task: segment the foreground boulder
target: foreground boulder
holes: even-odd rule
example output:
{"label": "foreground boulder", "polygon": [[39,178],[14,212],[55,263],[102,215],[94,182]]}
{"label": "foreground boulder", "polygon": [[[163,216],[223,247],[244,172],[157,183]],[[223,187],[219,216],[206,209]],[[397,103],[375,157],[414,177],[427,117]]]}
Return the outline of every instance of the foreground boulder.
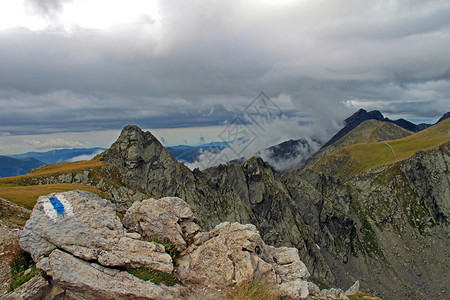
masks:
{"label": "foreground boulder", "polygon": [[197,224],[191,209],[185,201],[176,197],[168,197],[160,199],[150,199],[134,203],[128,210],[123,220],[124,224],[130,231],[134,231],[147,238],[161,238],[164,242],[177,245],[183,251],[176,270],[179,277],[185,285],[199,285],[219,289],[253,279],[264,279],[282,294],[296,299],[308,297],[308,285],[306,280],[310,275],[304,263],[300,259],[296,248],[275,248],[265,244],[255,226],[250,224],[244,225],[237,223],[223,222],[209,232],[204,232]]}
{"label": "foreground boulder", "polygon": [[162,242],[177,245],[178,249],[182,251],[186,249],[188,242],[193,238],[195,234],[201,231],[201,227],[196,223],[197,221],[189,205],[182,199],[175,197],[167,197],[159,199],[151,199],[135,202],[127,211],[124,217],[123,222],[124,226],[130,230],[138,233],[147,240],[157,239]]}
{"label": "foreground boulder", "polygon": [[199,284],[221,288],[253,279],[264,279],[276,289],[278,289],[281,295],[291,297],[295,299],[301,299],[308,296],[308,285],[306,281],[310,274],[304,264],[299,258],[297,249],[284,247],[274,248],[265,244],[255,226],[250,224],[245,225],[226,222],[218,225],[211,232],[200,233],[195,237],[194,244],[189,247],[186,254],[181,258],[177,271],[183,282]]}
{"label": "foreground boulder", "polygon": [[129,274],[124,269],[144,267],[169,273],[173,271],[172,260],[161,244],[139,240],[140,236],[136,234],[128,234],[124,229],[120,220],[116,215],[114,205],[94,194],[81,191],[70,192],[40,197],[24,229],[19,232],[19,242],[21,247],[32,255],[38,267],[44,270],[52,278],[54,283],[63,289],[69,299],[96,299],[100,298],[109,299],[133,299],[137,298],[148,299],[173,299],[178,297],[180,292],[176,288],[168,289],[139,279]]}

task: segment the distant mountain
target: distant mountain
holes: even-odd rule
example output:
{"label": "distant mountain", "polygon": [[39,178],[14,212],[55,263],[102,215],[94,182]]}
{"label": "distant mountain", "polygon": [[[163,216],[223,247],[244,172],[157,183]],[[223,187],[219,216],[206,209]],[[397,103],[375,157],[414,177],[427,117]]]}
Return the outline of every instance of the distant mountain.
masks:
{"label": "distant mountain", "polygon": [[450,112],[446,112],[436,123],[436,124],[441,122],[445,120],[450,117]]}
{"label": "distant mountain", "polygon": [[195,162],[198,158],[202,151],[211,151],[220,150],[226,147],[228,143],[226,142],[213,142],[211,143],[203,144],[194,146],[186,145],[169,146],[165,148],[179,161],[186,163],[191,163]]}
{"label": "distant mountain", "polygon": [[274,169],[281,173],[282,173],[303,162],[307,159],[320,148],[321,142],[317,139],[311,139],[300,139],[294,140],[292,139],[276,145],[267,148],[263,150],[256,153],[255,156],[259,156],[265,161],[269,163]]}
{"label": "distant mountain", "polygon": [[[389,122],[393,123],[409,131],[414,132],[418,132],[423,130],[433,125],[422,123],[417,125],[405,119],[391,120],[388,118],[384,117],[382,113],[376,110],[368,112],[363,109],[361,109],[344,121],[345,126],[334,136],[325,144],[321,147],[324,148],[332,144],[343,137],[348,133],[355,128],[364,121],[372,119],[380,121]],[[448,112],[437,122],[444,120],[448,117],[450,113]]]}
{"label": "distant mountain", "polygon": [[97,148],[81,148],[67,149],[53,150],[45,152],[28,152],[23,154],[11,155],[9,156],[18,159],[27,157],[31,157],[47,164],[55,164],[72,159],[78,157],[86,159],[91,159],[87,156],[91,156],[95,153],[98,153],[106,149],[95,147]]}
{"label": "distant mountain", "polygon": [[368,119],[357,126],[348,133],[333,143],[325,147],[323,147],[312,155],[302,164],[295,167],[294,169],[305,169],[310,167],[318,160],[322,157],[331,153],[336,150],[352,145],[363,143],[372,143],[381,142],[389,140],[395,140],[403,138],[413,134],[413,132],[407,130],[391,122],[380,121],[375,119]]}
{"label": "distant mountain", "polygon": [[[319,140],[315,139],[299,139],[295,140],[292,139],[269,147],[255,153],[251,156],[259,157],[271,165],[274,169],[280,173],[284,172],[303,162],[311,156],[316,151],[320,148],[321,144]],[[235,164],[243,164],[248,158],[244,157],[241,157],[228,162]]]}
{"label": "distant mountain", "polygon": [[[257,152],[253,155],[260,157],[267,162],[279,172],[282,173],[308,160],[314,153],[315,159],[324,152],[322,151],[315,152],[320,149],[324,149],[340,140],[365,121],[372,120],[376,123],[369,123],[361,129],[365,132],[353,133],[361,135],[353,141],[354,135],[342,143],[338,143],[334,149],[338,146],[342,146],[346,143],[352,144],[362,142],[374,142],[402,138],[415,132],[421,131],[431,126],[430,124],[422,123],[417,125],[404,119],[392,120],[383,116],[381,112],[376,110],[368,112],[363,109],[361,109],[343,121],[346,126],[333,136],[327,143],[323,144],[317,139],[306,139],[290,140],[267,148]],[[242,157],[231,161],[231,163],[241,164],[247,159]],[[450,112],[447,112],[436,124],[444,120],[450,116]],[[370,136],[361,138],[365,134],[369,134]],[[329,154],[330,148],[327,152]]]}
{"label": "distant mountain", "polygon": [[45,164],[44,162],[28,157],[18,159],[6,156],[0,156],[0,177],[6,177],[22,175],[28,173],[32,169],[39,167]]}

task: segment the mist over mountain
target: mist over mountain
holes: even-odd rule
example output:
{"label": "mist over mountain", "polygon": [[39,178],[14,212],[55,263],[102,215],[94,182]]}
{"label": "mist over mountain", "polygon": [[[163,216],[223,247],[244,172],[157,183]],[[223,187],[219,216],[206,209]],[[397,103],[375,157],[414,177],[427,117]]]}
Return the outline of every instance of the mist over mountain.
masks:
{"label": "mist over mountain", "polygon": [[[282,173],[308,160],[317,150],[325,148],[331,145],[343,137],[366,120],[374,120],[382,122],[394,124],[407,131],[412,132],[419,132],[431,126],[430,124],[415,124],[409,121],[402,119],[393,121],[388,118],[384,117],[380,111],[368,111],[361,109],[343,121],[344,126],[327,141],[323,136],[317,136],[309,132],[303,133],[304,137],[296,140],[292,139],[284,141],[278,144],[251,152],[247,151],[247,155],[226,161],[218,161],[216,164],[229,162],[237,164],[241,164],[251,157],[256,156],[260,157],[267,162],[279,172]],[[189,160],[183,159],[180,154],[181,151],[172,150],[168,148],[175,157],[179,160],[186,163],[192,169],[199,166],[204,168],[212,165],[202,164],[203,155],[208,154],[209,157],[220,156],[228,157],[234,154],[227,147],[226,142],[220,147],[203,148],[198,150],[186,147],[186,152],[183,153],[183,157],[189,157]],[[449,117],[450,113],[445,113],[436,124],[444,120]],[[398,135],[392,135],[392,138],[398,138],[402,134]],[[253,140],[247,143],[254,147],[250,149],[256,149],[252,144]],[[238,142],[245,145],[245,140]]]}
{"label": "mist over mountain", "polygon": [[226,142],[215,142],[199,145],[193,146],[189,145],[185,145],[167,146],[166,149],[170,151],[174,157],[181,162],[186,163],[192,163],[196,161],[199,157],[203,151],[219,151],[226,147],[228,143]]}

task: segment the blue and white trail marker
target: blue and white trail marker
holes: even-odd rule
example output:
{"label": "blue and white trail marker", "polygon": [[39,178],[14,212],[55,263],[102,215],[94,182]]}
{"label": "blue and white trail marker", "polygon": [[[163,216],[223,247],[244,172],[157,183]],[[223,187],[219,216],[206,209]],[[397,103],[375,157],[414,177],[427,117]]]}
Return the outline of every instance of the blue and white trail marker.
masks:
{"label": "blue and white trail marker", "polygon": [[59,194],[55,194],[44,200],[43,205],[45,215],[49,217],[52,221],[56,221],[57,217],[60,216],[73,216],[73,209],[71,204],[64,196],[64,195]]}

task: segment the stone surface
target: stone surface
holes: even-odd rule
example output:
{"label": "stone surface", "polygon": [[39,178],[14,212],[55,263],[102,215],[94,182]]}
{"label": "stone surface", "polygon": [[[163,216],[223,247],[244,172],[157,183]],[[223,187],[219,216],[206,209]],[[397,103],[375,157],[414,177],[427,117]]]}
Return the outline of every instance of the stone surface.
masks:
{"label": "stone surface", "polygon": [[179,286],[175,288],[167,288],[143,281],[121,270],[130,268],[145,267],[169,273],[173,271],[173,265],[171,257],[166,253],[163,245],[156,243],[136,239],[138,235],[126,236],[126,232],[116,214],[114,205],[110,202],[101,198],[94,194],[80,191],[73,191],[64,193],[39,197],[31,215],[23,230],[19,232],[19,242],[22,248],[31,253],[38,267],[46,272],[57,286],[65,290],[66,295],[70,295],[71,299],[114,299],[118,297],[124,299],[174,299],[180,295]]}
{"label": "stone surface", "polygon": [[345,295],[347,295],[347,296],[355,294],[359,292],[360,288],[360,283],[358,279],[352,286],[345,291]]}
{"label": "stone surface", "polygon": [[236,284],[256,278],[262,278],[275,285],[282,295],[288,296],[298,299],[308,297],[308,286],[305,280],[309,277],[309,272],[299,258],[297,249],[284,247],[279,249],[268,246],[264,243],[254,225],[224,222],[218,225],[211,231],[207,233],[200,233],[195,237],[194,244],[187,249],[186,253],[180,260],[177,273],[184,283],[205,285],[210,287],[223,288],[230,285]]}
{"label": "stone surface", "polygon": [[71,299],[138,299],[178,299],[180,295],[180,291],[173,289],[169,292],[161,286],[145,281],[141,280],[125,271],[121,271],[112,273],[106,268],[98,264],[87,262],[59,250],[54,250],[48,258],[48,264],[50,267],[47,274],[53,278],[55,284],[62,288]]}
{"label": "stone surface", "polygon": [[2,296],[0,296],[0,300],[19,300],[17,299],[26,300],[33,300],[44,299],[45,295],[50,291],[50,286],[48,282],[41,276],[35,276],[18,288],[12,292]]}
{"label": "stone surface", "polygon": [[194,215],[189,205],[182,199],[175,197],[167,197],[159,199],[148,199],[136,202],[128,209],[124,217],[123,222],[124,226],[130,230],[138,233],[144,238],[148,240],[157,238],[162,242],[177,245],[177,249],[181,251],[185,250],[188,242],[197,233],[201,230],[200,226],[196,224]]}
{"label": "stone surface", "polygon": [[170,273],[173,269],[171,258],[161,244],[142,241],[125,236],[125,231],[119,219],[116,215],[114,205],[110,202],[90,193],[79,191],[74,191],[56,195],[56,197],[65,198],[73,210],[72,214],[61,215],[56,212],[55,220],[46,210],[45,206],[49,201],[50,196],[40,197],[24,229],[19,232],[19,242],[22,248],[32,254],[34,260],[38,261],[45,255],[57,248],[62,249],[85,260],[96,261],[101,265],[115,267],[137,267],[144,266]]}

